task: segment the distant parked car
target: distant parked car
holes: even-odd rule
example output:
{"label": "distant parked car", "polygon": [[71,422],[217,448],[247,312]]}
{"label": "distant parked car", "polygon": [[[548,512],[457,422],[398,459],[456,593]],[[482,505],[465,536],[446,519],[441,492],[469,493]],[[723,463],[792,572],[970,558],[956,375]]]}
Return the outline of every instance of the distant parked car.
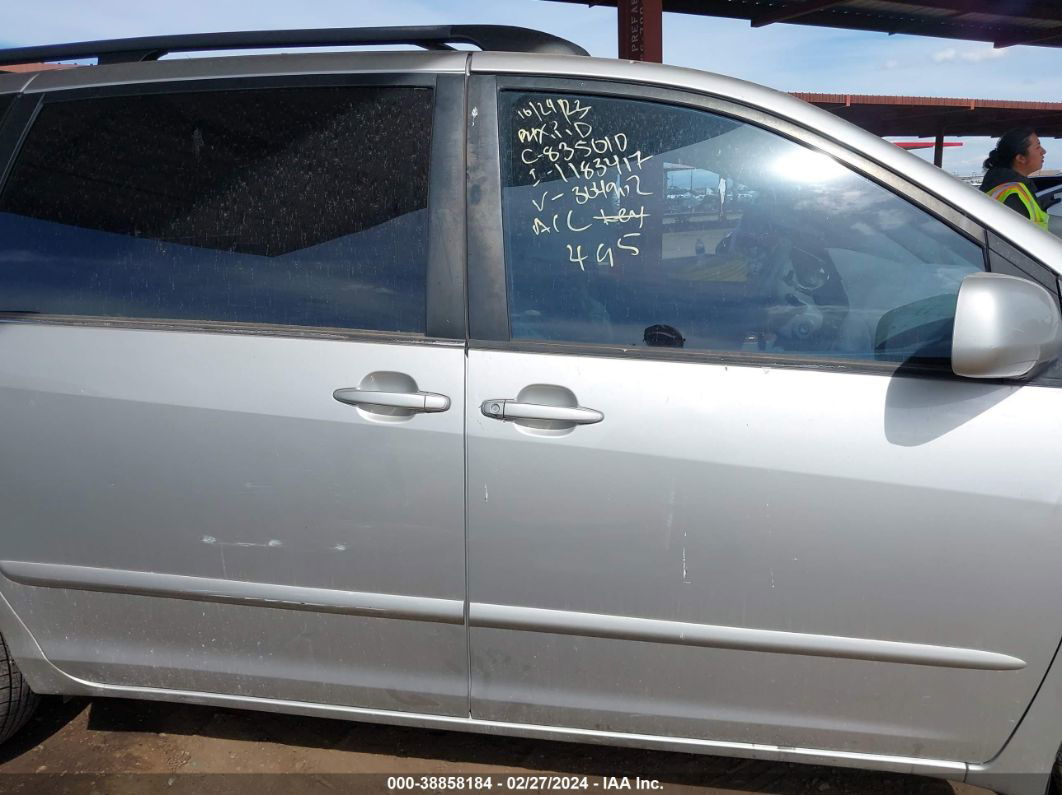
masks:
{"label": "distant parked car", "polygon": [[1062,186],[1062,173],[1042,176],[1029,177],[1036,187],[1038,192],[1045,189],[1058,187]]}
{"label": "distant parked car", "polygon": [[[1049,178],[1033,178],[1037,186],[1036,198],[1040,204],[1046,211],[1049,217],[1049,230],[1054,234],[1062,237],[1062,177],[1051,177]],[[1049,182],[1044,186],[1042,181]]]}

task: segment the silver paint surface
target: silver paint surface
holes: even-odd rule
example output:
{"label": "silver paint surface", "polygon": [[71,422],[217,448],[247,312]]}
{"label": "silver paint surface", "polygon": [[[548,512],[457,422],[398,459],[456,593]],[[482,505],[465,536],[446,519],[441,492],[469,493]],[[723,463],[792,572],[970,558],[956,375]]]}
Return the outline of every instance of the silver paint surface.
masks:
{"label": "silver paint surface", "polygon": [[978,378],[1021,378],[1039,367],[1055,360],[1062,346],[1062,319],[1059,315],[1058,299],[1039,285],[1018,277],[992,273],[967,275],[961,286],[956,306],[952,349],[952,368],[959,375]]}
{"label": "silver paint surface", "polygon": [[[1011,384],[699,363],[471,350],[467,393],[469,586],[473,713],[476,718],[734,741],[982,762],[1000,751],[1036,691],[1062,635],[1062,582],[1053,574],[1062,549],[1057,529],[1061,483],[1051,462],[1062,445],[1058,390]],[[1005,655],[1026,663],[1012,670],[974,670],[848,658],[834,642],[832,657],[684,645],[643,635],[639,642],[582,630],[593,637],[528,630],[512,618],[522,610],[564,616],[589,614],[695,625],[708,636],[716,626],[748,630],[751,637],[787,633],[862,639],[869,645],[917,644]],[[480,403],[535,383],[564,384],[582,404],[603,412],[604,421],[550,437],[482,416]],[[511,620],[479,627],[475,617],[503,605]]]}
{"label": "silver paint surface", "polygon": [[[457,347],[7,323],[0,325],[0,413],[5,423],[5,454],[0,457],[0,530],[8,560],[81,569],[81,587],[92,570],[154,573],[163,590],[186,587],[186,597],[57,589],[2,581],[0,588],[51,661],[68,673],[102,683],[177,688],[446,714],[467,714],[467,650],[461,612],[464,599],[462,418],[459,411],[421,414],[394,422],[376,421],[333,399],[335,389],[354,387],[372,371],[402,371],[422,387],[462,404],[464,353]],[[357,608],[389,603],[396,618],[254,606],[255,598],[190,602],[204,583],[216,593],[295,600],[323,590]],[[451,624],[418,620],[441,605]],[[372,595],[369,603],[358,605],[358,593]],[[396,617],[412,608],[416,621]]]}

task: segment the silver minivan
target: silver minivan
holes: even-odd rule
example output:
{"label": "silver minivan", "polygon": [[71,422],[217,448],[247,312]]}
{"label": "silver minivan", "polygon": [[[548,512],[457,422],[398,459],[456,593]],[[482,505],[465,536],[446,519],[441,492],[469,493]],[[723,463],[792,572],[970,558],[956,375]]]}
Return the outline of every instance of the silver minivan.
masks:
{"label": "silver minivan", "polygon": [[[10,677],[0,715],[5,735],[24,721],[38,692],[169,700],[401,724],[920,773],[1027,795],[1048,787],[1062,726],[1062,384],[1061,243],[1008,209],[898,148],[790,96],[726,77],[658,65],[587,58],[573,45],[517,28],[457,27],[164,37],[0,52],[2,63],[98,57],[99,65],[0,76],[0,628]],[[159,59],[165,52],[382,41],[419,43],[429,50]],[[476,41],[481,51],[446,50],[451,41]]]}

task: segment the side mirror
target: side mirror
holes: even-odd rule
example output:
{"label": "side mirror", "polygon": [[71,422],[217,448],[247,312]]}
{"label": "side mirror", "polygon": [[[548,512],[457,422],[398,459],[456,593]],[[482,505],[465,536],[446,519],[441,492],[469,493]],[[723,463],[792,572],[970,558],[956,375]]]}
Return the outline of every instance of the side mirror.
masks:
{"label": "side mirror", "polygon": [[1062,319],[1057,301],[1043,287],[1021,278],[1001,274],[979,273],[965,277],[958,293],[952,342],[952,369],[959,376],[988,379],[1025,377],[1052,361],[1062,349]]}

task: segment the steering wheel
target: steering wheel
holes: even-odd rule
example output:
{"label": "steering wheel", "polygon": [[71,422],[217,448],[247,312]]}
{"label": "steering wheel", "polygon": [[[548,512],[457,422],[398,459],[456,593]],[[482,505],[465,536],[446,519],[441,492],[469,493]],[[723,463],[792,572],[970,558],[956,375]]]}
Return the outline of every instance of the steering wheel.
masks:
{"label": "steering wheel", "polygon": [[762,253],[755,271],[755,291],[763,301],[765,330],[774,336],[776,345],[786,351],[826,351],[831,350],[841,324],[848,311],[848,299],[838,272],[825,249],[813,241],[799,240],[800,235],[782,235],[777,238],[769,249]]}

